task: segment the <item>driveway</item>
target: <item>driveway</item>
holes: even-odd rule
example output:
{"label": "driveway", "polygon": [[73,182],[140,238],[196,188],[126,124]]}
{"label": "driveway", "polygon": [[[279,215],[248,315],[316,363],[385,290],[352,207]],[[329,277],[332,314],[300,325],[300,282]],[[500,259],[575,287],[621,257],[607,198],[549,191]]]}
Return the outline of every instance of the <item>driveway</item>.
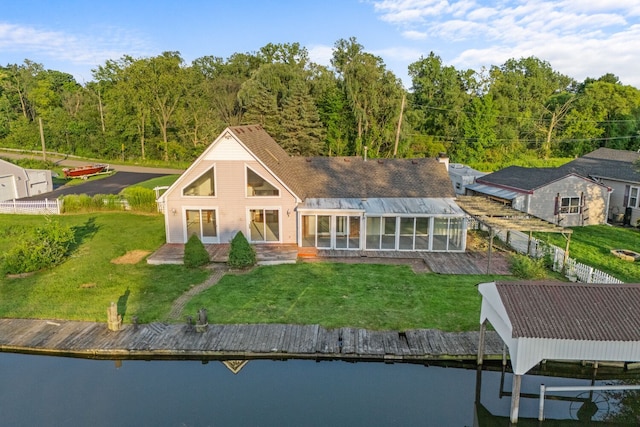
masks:
{"label": "driveway", "polygon": [[66,186],[59,187],[51,192],[32,197],[25,199],[39,199],[48,198],[52,199],[57,198],[62,195],[75,194],[86,194],[90,196],[98,194],[118,194],[126,187],[151,179],[167,175],[161,173],[127,172],[119,171],[105,178],[71,186]]}
{"label": "driveway", "polygon": [[[21,200],[40,200],[44,198],[54,199],[62,195],[75,194],[86,194],[90,196],[97,194],[119,194],[124,188],[150,179],[173,174],[181,174],[184,170],[167,168],[154,168],[138,166],[122,165],[114,165],[109,168],[117,172],[102,179],[92,181],[88,181],[78,185],[58,187],[51,192],[23,199]],[[55,162],[60,165],[70,167],[82,166],[92,162],[64,159]]]}

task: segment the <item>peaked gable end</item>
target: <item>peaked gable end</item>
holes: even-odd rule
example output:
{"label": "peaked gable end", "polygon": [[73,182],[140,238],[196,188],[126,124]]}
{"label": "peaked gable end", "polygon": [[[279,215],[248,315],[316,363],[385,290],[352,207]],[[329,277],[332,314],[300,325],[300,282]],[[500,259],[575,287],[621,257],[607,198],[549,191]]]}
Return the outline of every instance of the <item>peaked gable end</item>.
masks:
{"label": "peaked gable end", "polygon": [[256,159],[236,138],[232,133],[227,130],[219,137],[217,141],[212,144],[210,148],[205,151],[203,158],[205,160],[221,160],[244,161],[252,161]]}

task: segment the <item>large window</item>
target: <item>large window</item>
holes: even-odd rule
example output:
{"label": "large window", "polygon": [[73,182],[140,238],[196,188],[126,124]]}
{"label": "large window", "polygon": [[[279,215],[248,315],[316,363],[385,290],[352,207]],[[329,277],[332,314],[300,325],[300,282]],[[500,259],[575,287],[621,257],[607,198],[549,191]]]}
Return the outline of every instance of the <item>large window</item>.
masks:
{"label": "large window", "polygon": [[187,209],[185,212],[186,227],[187,233],[187,238],[195,234],[203,243],[216,243],[218,239],[216,221],[216,210],[210,209]]}
{"label": "large window", "polygon": [[247,197],[272,197],[279,196],[279,191],[278,189],[255,172],[249,168],[246,168],[247,174],[246,178],[247,180]]}
{"label": "large window", "polygon": [[183,189],[183,195],[187,196],[208,197],[215,196],[215,179],[214,168],[210,169],[188,185]]}
{"label": "large window", "polygon": [[565,214],[576,214],[580,212],[580,197],[561,197],[560,213]]}
{"label": "large window", "polygon": [[302,221],[301,245],[305,247],[313,247],[329,249],[331,248],[340,249],[360,249],[360,216],[302,215]]}
{"label": "large window", "polygon": [[336,224],[335,247],[338,249],[358,249],[360,246],[360,216],[336,216]]}
{"label": "large window", "polygon": [[279,210],[263,209],[252,209],[248,212],[250,213],[249,235],[252,242],[277,242],[280,240],[279,233],[280,224],[279,223]]}

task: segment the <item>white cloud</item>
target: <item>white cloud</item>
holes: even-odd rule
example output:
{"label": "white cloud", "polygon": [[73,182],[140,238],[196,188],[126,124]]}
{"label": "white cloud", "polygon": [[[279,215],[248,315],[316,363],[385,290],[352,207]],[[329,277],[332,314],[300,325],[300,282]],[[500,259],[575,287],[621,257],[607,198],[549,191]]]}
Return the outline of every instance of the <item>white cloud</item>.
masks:
{"label": "white cloud", "polygon": [[589,77],[598,77],[606,73],[615,73],[624,83],[640,87],[640,64],[637,60],[637,47],[640,43],[640,2],[636,0],[593,0],[588,2],[583,0],[505,0],[497,2],[466,0],[445,2],[436,0],[373,0],[374,8],[381,20],[396,25],[401,35],[410,41],[428,40],[432,45],[424,49],[439,51],[445,62],[452,61],[453,65],[460,68],[471,68],[478,71],[483,67],[503,64],[507,59],[534,56],[550,63],[555,70],[579,80]]}
{"label": "white cloud", "polygon": [[116,59],[125,54],[136,56],[142,56],[147,54],[151,51],[147,43],[137,34],[117,28],[101,28],[90,35],[82,34],[75,34],[58,31],[46,30],[33,27],[0,22],[0,49],[6,53],[17,52],[27,55],[33,55],[37,58],[25,58],[41,62],[45,59],[53,61],[64,61],[77,65],[87,65],[96,66],[109,59]]}
{"label": "white cloud", "polygon": [[309,58],[314,63],[321,65],[330,66],[333,55],[333,46],[321,45],[316,45],[308,48]]}
{"label": "white cloud", "polygon": [[423,40],[427,39],[428,35],[424,32],[417,31],[413,30],[408,30],[410,31],[404,31],[402,34],[403,37],[407,39],[414,40]]}

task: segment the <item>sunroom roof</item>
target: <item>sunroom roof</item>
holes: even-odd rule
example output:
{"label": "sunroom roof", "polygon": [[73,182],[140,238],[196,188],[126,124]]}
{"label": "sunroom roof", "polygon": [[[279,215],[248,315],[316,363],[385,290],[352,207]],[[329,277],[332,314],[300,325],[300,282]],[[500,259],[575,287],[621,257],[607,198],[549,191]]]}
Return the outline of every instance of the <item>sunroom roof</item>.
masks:
{"label": "sunroom roof", "polygon": [[453,198],[337,198],[307,198],[304,202],[298,205],[298,210],[307,212],[312,211],[334,211],[338,210],[356,212],[363,212],[368,215],[385,215],[389,214],[406,215],[428,215],[465,216],[464,212],[455,202]]}

